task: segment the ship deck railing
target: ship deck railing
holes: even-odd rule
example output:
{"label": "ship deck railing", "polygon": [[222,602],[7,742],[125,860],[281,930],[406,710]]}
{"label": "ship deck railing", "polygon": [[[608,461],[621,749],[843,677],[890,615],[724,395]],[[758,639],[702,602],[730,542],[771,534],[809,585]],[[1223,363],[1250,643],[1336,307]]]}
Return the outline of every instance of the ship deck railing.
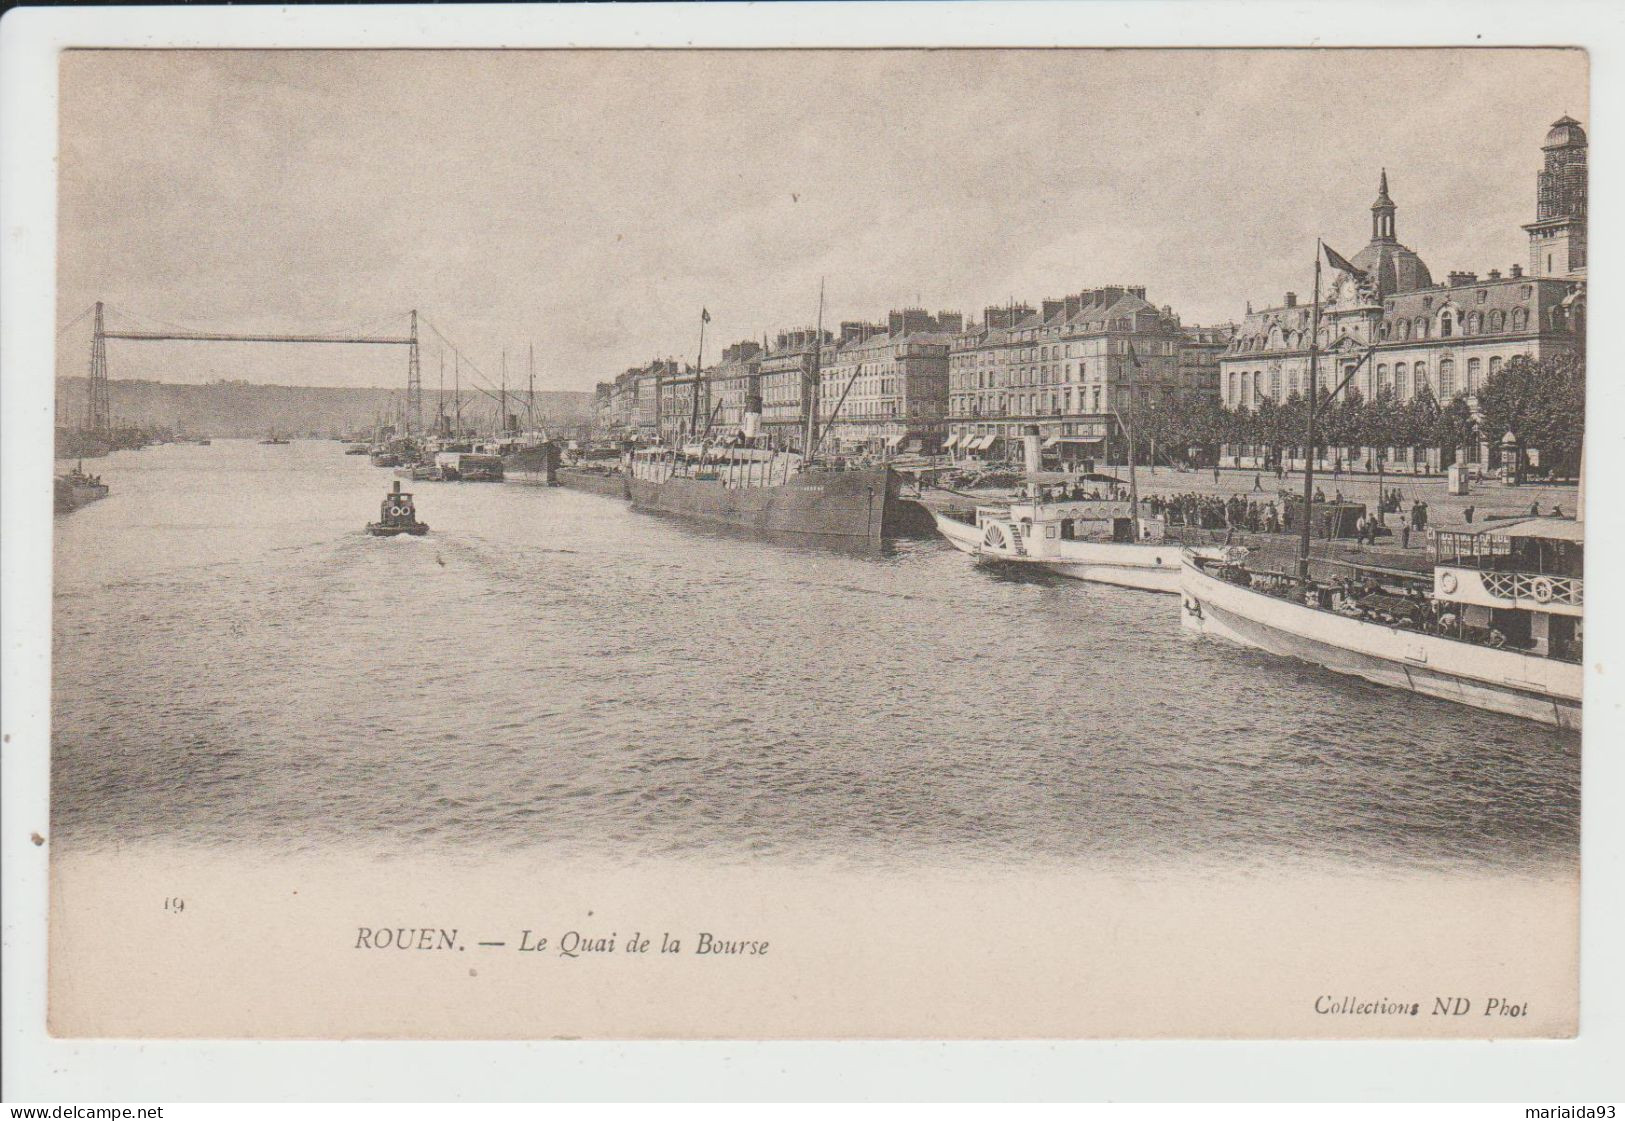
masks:
{"label": "ship deck railing", "polygon": [[1438,601],[1365,588],[1357,589],[1345,582],[1304,581],[1294,574],[1221,562],[1205,562],[1200,559],[1194,563],[1215,577],[1306,608],[1397,630],[1408,630],[1470,645],[1506,650],[1573,663],[1583,662],[1583,644],[1579,639],[1563,641],[1559,647],[1543,654],[1536,652],[1534,641],[1520,642],[1495,629],[1466,624],[1457,613],[1440,607]]}

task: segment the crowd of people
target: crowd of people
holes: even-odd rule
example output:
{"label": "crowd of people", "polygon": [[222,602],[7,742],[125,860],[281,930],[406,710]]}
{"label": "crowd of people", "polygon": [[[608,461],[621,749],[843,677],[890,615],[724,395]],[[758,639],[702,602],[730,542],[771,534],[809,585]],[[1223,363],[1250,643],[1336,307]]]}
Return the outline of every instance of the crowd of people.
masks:
{"label": "crowd of people", "polygon": [[1153,496],[1148,501],[1151,514],[1164,519],[1168,525],[1210,529],[1239,529],[1260,533],[1280,533],[1286,529],[1282,511],[1286,501],[1283,494],[1279,506],[1276,500],[1257,500],[1237,495],[1227,497],[1200,493],[1184,493],[1166,496]]}

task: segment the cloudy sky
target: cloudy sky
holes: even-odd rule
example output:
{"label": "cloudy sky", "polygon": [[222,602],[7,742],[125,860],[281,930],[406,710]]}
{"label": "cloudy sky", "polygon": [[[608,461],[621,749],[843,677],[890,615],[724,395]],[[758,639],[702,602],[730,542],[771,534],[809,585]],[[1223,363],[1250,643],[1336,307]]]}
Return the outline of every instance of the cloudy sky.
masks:
{"label": "cloudy sky", "polygon": [[[1586,57],[1578,51],[1120,51],[490,52],[69,52],[62,64],[59,330],[98,298],[110,304],[109,325],[301,332],[401,326],[414,306],[493,380],[506,348],[511,378],[523,379],[526,347],[535,344],[538,388],[584,389],[656,354],[694,358],[700,307],[710,308],[707,361],[726,343],[811,322],[826,277],[828,324],[909,304],[971,312],[1013,298],[1030,302],[1101,284],[1139,284],[1190,322],[1226,322],[1292,288],[1307,296],[1317,235],[1350,256],[1366,242],[1379,168],[1387,166],[1401,240],[1418,251],[1436,275],[1523,262],[1544,131],[1564,112],[1588,122]],[[193,381],[224,377],[303,384],[404,384],[405,353],[382,348],[111,343],[111,376]],[[90,337],[84,321],[64,334],[58,372],[83,373]],[[425,326],[424,384],[439,378],[440,340]]]}

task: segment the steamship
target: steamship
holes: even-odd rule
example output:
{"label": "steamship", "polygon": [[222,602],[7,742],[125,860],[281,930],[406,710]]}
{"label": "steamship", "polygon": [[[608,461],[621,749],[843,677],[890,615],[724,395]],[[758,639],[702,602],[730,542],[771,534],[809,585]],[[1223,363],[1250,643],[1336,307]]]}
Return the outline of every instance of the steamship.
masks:
{"label": "steamship", "polygon": [[[845,399],[840,400],[821,433],[819,426],[823,293],[821,287],[817,328],[802,375],[803,417],[799,451],[760,447],[763,401],[758,383],[746,392],[741,428],[727,439],[708,443],[709,421],[703,430],[698,385],[691,397],[693,412],[686,431],[702,437],[701,442],[638,450],[630,454],[626,480],[627,495],[636,510],[666,514],[768,534],[792,536],[834,544],[878,548],[887,537],[907,533],[909,520],[900,495],[901,477],[887,466],[850,468],[819,462],[818,450]],[[710,315],[702,310],[698,369],[703,369],[704,327]]]}
{"label": "steamship", "polygon": [[888,468],[844,469],[808,463],[798,453],[741,447],[688,446],[634,451],[626,484],[632,508],[767,533],[791,535],[878,547],[886,537],[898,534],[900,523],[900,477]]}

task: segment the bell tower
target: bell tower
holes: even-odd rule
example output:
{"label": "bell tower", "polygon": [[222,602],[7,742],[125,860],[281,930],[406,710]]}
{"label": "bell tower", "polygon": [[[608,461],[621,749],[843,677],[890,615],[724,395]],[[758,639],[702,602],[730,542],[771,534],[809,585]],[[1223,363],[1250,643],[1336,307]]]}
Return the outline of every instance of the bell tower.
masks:
{"label": "bell tower", "polygon": [[1385,167],[1381,173],[1378,197],[1372,206],[1372,242],[1396,242],[1395,221],[1396,206],[1389,196]]}
{"label": "bell tower", "polygon": [[1535,221],[1524,226],[1530,237],[1530,273],[1537,276],[1582,279],[1586,276],[1588,190],[1587,137],[1579,122],[1564,115],[1553,124],[1543,145],[1544,166],[1537,178],[1537,213]]}

